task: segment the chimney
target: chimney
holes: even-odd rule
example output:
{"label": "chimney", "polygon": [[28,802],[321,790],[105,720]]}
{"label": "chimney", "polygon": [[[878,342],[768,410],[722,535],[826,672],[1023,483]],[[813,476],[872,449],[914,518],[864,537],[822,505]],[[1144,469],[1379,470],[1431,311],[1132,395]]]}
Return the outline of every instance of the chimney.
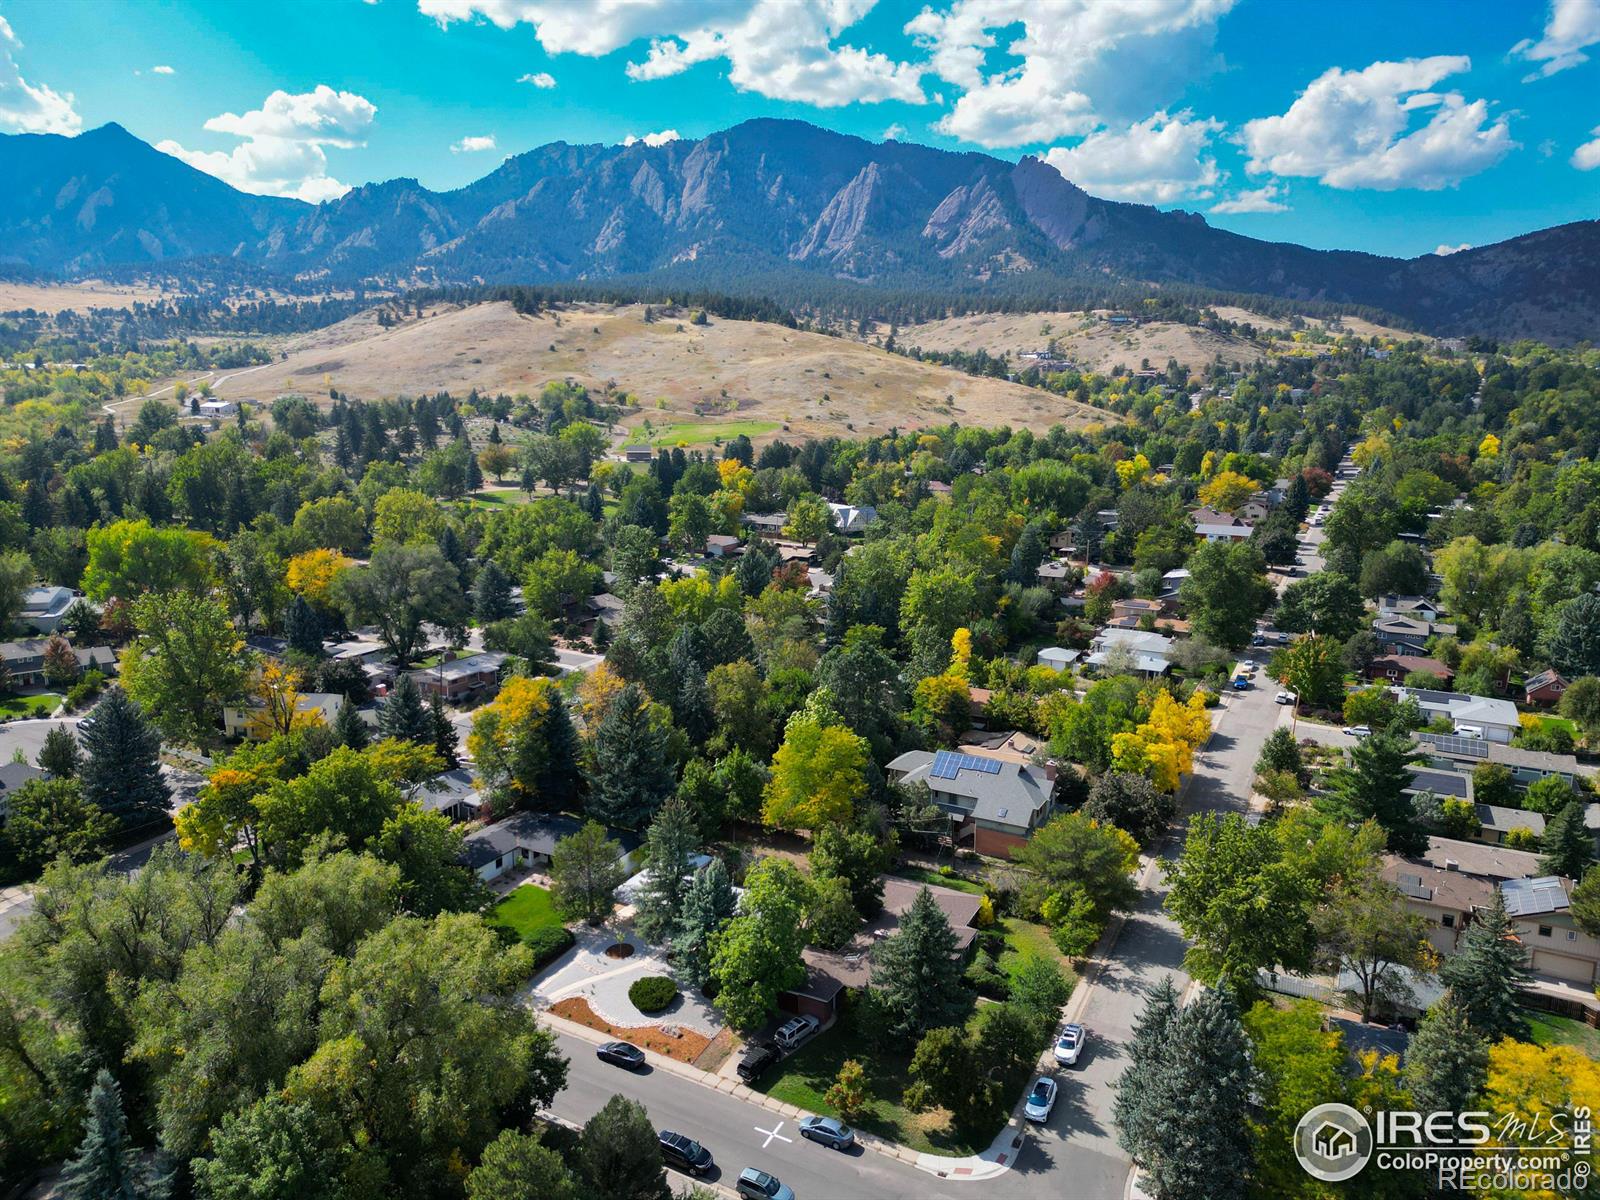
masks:
{"label": "chimney", "polygon": [[1448,872],[1458,872],[1460,868],[1458,860],[1450,859],[1445,859],[1445,870]]}

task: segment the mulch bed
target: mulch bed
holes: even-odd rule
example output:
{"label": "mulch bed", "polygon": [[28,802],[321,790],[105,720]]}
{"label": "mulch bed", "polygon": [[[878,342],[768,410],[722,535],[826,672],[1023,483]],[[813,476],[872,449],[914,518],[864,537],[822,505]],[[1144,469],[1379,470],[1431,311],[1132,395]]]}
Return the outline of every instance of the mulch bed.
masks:
{"label": "mulch bed", "polygon": [[562,999],[549,1008],[552,1013],[645,1049],[691,1064],[705,1052],[712,1040],[696,1030],[679,1025],[679,1037],[668,1036],[659,1026],[629,1027],[616,1026],[595,1015],[586,998],[579,996]]}
{"label": "mulch bed", "polygon": [[604,952],[605,956],[614,959],[624,959],[634,954],[635,949],[632,945],[625,943],[618,943],[607,947]]}

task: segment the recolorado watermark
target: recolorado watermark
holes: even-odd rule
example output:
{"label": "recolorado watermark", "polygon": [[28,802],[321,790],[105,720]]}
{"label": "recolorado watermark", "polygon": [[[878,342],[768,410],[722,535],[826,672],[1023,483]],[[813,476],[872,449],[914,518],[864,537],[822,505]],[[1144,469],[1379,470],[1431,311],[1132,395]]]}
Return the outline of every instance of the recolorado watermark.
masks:
{"label": "recolorado watermark", "polygon": [[1362,1110],[1339,1102],[1312,1107],[1301,1119],[1294,1134],[1294,1149],[1301,1166],[1314,1177],[1325,1182],[1343,1182],[1368,1169],[1426,1172],[1440,1187],[1467,1191],[1498,1190],[1514,1192],[1549,1191],[1564,1195],[1583,1191],[1592,1178],[1593,1113],[1586,1106],[1528,1118],[1479,1110],[1425,1113],[1412,1110]]}

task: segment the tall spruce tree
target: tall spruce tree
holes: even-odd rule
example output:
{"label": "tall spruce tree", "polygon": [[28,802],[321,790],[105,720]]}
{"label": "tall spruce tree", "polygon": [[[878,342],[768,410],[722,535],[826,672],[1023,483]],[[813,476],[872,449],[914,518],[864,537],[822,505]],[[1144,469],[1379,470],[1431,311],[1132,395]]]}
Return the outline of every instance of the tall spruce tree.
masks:
{"label": "tall spruce tree", "polygon": [[170,791],[161,773],[159,759],[161,736],[144,715],[140,706],[114,685],[108,691],[80,726],[79,735],[85,754],[78,776],[85,798],[131,827],[158,820],[166,815]]}
{"label": "tall spruce tree", "polygon": [[1483,1090],[1488,1060],[1488,1042],[1470,1024],[1465,1011],[1450,992],[1446,992],[1421,1021],[1406,1050],[1405,1079],[1416,1108],[1423,1112],[1445,1111],[1458,1112],[1470,1107]]}
{"label": "tall spruce tree", "polygon": [[1153,1081],[1164,1068],[1172,1025],[1179,1008],[1179,998],[1170,974],[1164,976],[1150,991],[1136,1023],[1128,1048],[1129,1064],[1117,1081],[1113,1113],[1120,1145],[1140,1165],[1147,1163],[1157,1148],[1163,1119],[1154,1102]]}
{"label": "tall spruce tree", "polygon": [[82,764],[82,754],[75,735],[66,726],[56,726],[47,732],[37,758],[38,767],[59,779],[75,778]]}
{"label": "tall spruce tree", "polygon": [[1412,798],[1407,792],[1414,776],[1410,766],[1420,757],[1409,737],[1387,729],[1360,740],[1351,751],[1351,766],[1336,773],[1333,790],[1322,804],[1337,818],[1354,824],[1372,818],[1386,830],[1388,849],[1400,854],[1421,854],[1427,847],[1427,832],[1418,818]]}
{"label": "tall spruce tree", "polygon": [[83,1139],[62,1175],[62,1194],[69,1200],[161,1200],[170,1194],[171,1175],[159,1165],[146,1163],[139,1149],[129,1141],[119,1086],[107,1069],[99,1069],[90,1094]]}
{"label": "tall spruce tree", "polygon": [[666,801],[653,819],[647,835],[648,865],[642,889],[636,903],[635,927],[642,938],[654,944],[664,943],[673,935],[690,881],[692,858],[701,843],[691,813],[683,798],[675,796]]}
{"label": "tall spruce tree", "polygon": [[473,594],[474,617],[481,626],[517,615],[512,595],[510,580],[498,564],[490,558],[479,570]]}
{"label": "tall spruce tree", "polygon": [[1161,1123],[1145,1162],[1149,1191],[1163,1200],[1212,1200],[1245,1195],[1252,1159],[1249,1124],[1251,1084],[1251,1067],[1247,1038],[1230,992],[1225,986],[1206,991],[1174,1016],[1163,1062],[1151,1082],[1153,1107]]}
{"label": "tall spruce tree", "polygon": [[878,946],[873,955],[872,982],[886,1020],[886,1031],[897,1038],[912,1039],[935,1027],[960,1024],[971,1005],[970,994],[962,985],[962,967],[956,956],[956,938],[947,918],[925,886],[900,921],[897,931]]}
{"label": "tall spruce tree", "polygon": [[370,731],[354,703],[346,700],[339,707],[333,727],[333,733],[340,745],[359,751],[365,749],[371,740]]}
{"label": "tall spruce tree", "polygon": [[665,799],[675,791],[674,771],[666,755],[664,735],[654,722],[643,690],[631,682],[617,693],[595,731],[593,789],[587,806],[591,816],[606,825],[635,830],[647,824]]}
{"label": "tall spruce tree", "polygon": [[432,745],[434,740],[433,724],[415,681],[409,673],[402,672],[379,711],[379,730],[383,737],[409,740],[425,745]]}
{"label": "tall spruce tree", "polygon": [[302,596],[296,596],[290,605],[287,613],[285,625],[287,641],[290,649],[309,656],[320,657],[323,652],[322,640],[324,632],[323,621],[309,602]]}
{"label": "tall spruce tree", "polygon": [[734,915],[735,899],[726,868],[720,858],[713,857],[709,863],[696,872],[685,893],[680,907],[673,945],[673,960],[679,975],[686,985],[703,990],[711,979],[709,943],[711,936]]}
{"label": "tall spruce tree", "polygon": [[1490,1040],[1510,1037],[1525,1040],[1528,1029],[1520,1011],[1522,985],[1528,980],[1525,949],[1515,938],[1500,889],[1494,888],[1489,906],[1480,912],[1469,927],[1457,953],[1445,961],[1439,972],[1440,981],[1452,990],[1469,1024]]}
{"label": "tall spruce tree", "polygon": [[1582,802],[1575,799],[1568,803],[1548,822],[1542,839],[1540,869],[1549,874],[1580,880],[1594,860],[1594,844],[1592,835],[1586,827]]}
{"label": "tall spruce tree", "polygon": [[457,730],[450,720],[440,693],[436,691],[429,696],[428,717],[433,748],[447,768],[453,769],[459,765],[458,745],[459,741]]}

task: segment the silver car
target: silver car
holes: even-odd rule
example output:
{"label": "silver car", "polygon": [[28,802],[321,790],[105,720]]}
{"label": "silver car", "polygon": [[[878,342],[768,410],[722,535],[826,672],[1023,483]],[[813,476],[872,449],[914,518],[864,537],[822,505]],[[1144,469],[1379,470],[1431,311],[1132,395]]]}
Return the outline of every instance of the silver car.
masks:
{"label": "silver car", "polygon": [[846,1125],[834,1118],[821,1116],[809,1116],[798,1122],[801,1136],[838,1150],[847,1150],[855,1144],[854,1132]]}
{"label": "silver car", "polygon": [[1034,1083],[1028,1095],[1023,1114],[1028,1120],[1039,1123],[1047,1122],[1057,1097],[1058,1086],[1055,1080],[1048,1076],[1041,1076]]}

